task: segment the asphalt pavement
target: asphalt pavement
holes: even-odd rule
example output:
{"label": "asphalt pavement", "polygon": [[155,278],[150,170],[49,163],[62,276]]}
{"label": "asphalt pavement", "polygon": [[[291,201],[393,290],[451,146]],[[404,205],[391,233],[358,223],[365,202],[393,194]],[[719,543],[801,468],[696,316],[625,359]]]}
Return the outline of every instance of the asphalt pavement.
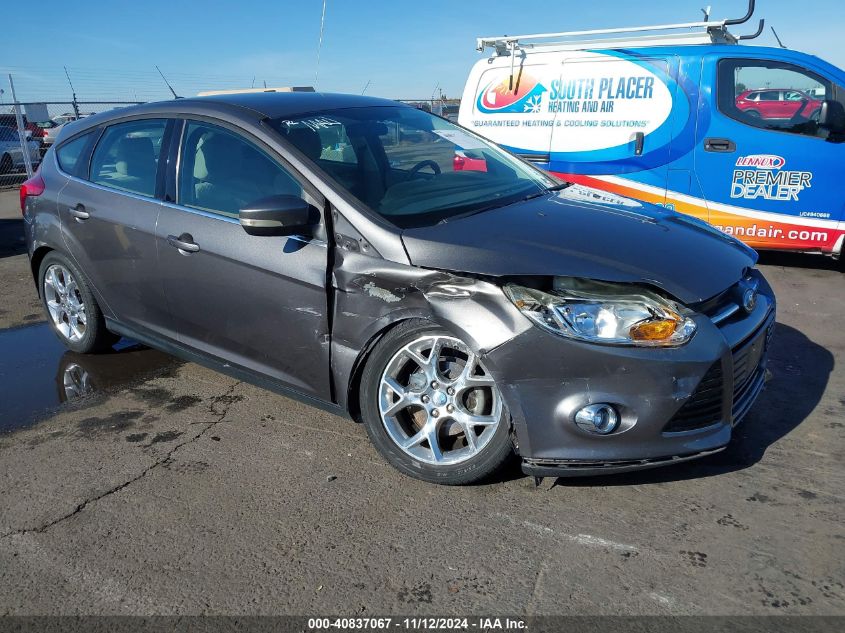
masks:
{"label": "asphalt pavement", "polygon": [[845,615],[845,533],[843,527],[845,400],[845,276],[832,261],[812,256],[765,255],[760,266],[777,292],[780,308],[771,357],[772,379],[727,451],[699,461],[637,474],[579,480],[544,480],[538,488],[515,467],[494,483],[462,488],[438,487],[401,476],[378,456],[359,425],[190,363],[125,342],[111,354],[89,357],[68,353],[48,329],[35,292],[23,244],[16,190],[0,192],[0,588],[0,614],[337,614],[671,614]]}

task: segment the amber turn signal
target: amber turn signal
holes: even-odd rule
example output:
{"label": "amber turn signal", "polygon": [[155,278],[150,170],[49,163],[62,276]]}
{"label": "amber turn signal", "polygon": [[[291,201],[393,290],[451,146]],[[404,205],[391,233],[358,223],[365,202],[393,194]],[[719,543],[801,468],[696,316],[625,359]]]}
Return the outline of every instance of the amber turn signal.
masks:
{"label": "amber turn signal", "polygon": [[662,341],[670,338],[678,325],[678,321],[670,319],[654,319],[641,322],[631,327],[629,333],[631,339],[643,341]]}

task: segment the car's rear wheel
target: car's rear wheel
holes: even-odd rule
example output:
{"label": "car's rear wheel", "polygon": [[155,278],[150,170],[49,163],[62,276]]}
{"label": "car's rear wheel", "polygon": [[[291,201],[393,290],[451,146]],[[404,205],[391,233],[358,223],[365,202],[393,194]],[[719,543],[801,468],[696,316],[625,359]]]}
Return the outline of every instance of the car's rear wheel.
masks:
{"label": "car's rear wheel", "polygon": [[476,354],[463,341],[431,323],[415,320],[401,324],[389,332],[375,348],[364,370],[361,385],[362,414],[371,441],[385,458],[400,471],[422,480],[449,485],[468,484],[487,478],[503,466],[513,452],[507,410],[495,381]]}
{"label": "car's rear wheel", "polygon": [[51,252],[42,261],[39,272],[39,285],[42,302],[53,330],[66,346],[76,352],[87,353],[105,350],[114,344],[120,338],[106,330],[104,318],[84,276],[68,258],[56,252]]}
{"label": "car's rear wheel", "polygon": [[0,174],[8,174],[12,169],[13,165],[13,161],[10,155],[4,153],[0,159]]}

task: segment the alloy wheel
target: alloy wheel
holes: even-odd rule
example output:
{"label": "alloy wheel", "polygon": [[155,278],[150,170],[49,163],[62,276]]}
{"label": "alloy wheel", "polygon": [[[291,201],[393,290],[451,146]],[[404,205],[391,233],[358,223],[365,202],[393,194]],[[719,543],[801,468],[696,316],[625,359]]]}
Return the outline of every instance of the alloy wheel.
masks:
{"label": "alloy wheel", "polygon": [[426,335],[418,338],[403,347],[392,356],[381,376],[379,388],[379,410],[382,422],[390,438],[403,452],[422,462],[437,465],[458,464],[469,460],[484,449],[496,432],[502,413],[502,399],[493,379],[475,354],[458,338],[439,335]]}
{"label": "alloy wheel", "polygon": [[84,337],[87,330],[87,317],[83,297],[77,282],[68,269],[59,264],[53,264],[47,270],[44,276],[43,289],[48,311],[55,327],[62,336],[71,342],[78,342]]}

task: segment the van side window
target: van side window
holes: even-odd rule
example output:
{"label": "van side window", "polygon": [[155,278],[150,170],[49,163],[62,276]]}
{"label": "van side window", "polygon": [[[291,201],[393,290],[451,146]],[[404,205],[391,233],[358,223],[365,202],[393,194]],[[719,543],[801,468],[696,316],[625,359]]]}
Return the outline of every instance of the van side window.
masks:
{"label": "van side window", "polygon": [[826,100],[841,99],[845,94],[842,89],[814,72],[789,63],[771,60],[751,59],[724,59],[719,62],[717,92],[718,108],[724,114],[744,124],[762,129],[823,138],[827,136],[827,132],[819,127],[817,123],[822,104]]}
{"label": "van side window", "polygon": [[155,195],[157,167],[167,120],[161,119],[146,119],[112,125],[107,128],[94,151],[92,159],[90,180],[95,183],[117,189],[151,197]]}
{"label": "van side window", "polygon": [[179,182],[179,204],[236,218],[240,209],[253,202],[274,195],[302,196],[302,188],[295,178],[264,152],[242,137],[221,127],[209,124],[189,121],[184,134],[181,151]]}
{"label": "van side window", "polygon": [[79,160],[87,148],[89,143],[93,140],[94,132],[93,131],[66,142],[59,146],[56,152],[57,161],[62,171],[69,175],[83,178],[87,178],[87,165],[80,164]]}

